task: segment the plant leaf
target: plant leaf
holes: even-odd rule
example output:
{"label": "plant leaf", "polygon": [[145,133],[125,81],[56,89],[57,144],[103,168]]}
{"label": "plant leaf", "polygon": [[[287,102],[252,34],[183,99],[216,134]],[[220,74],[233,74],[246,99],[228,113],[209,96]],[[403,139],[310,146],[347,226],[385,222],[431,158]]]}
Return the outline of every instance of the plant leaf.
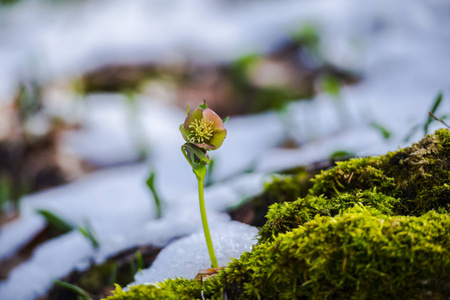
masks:
{"label": "plant leaf", "polygon": [[372,122],[370,125],[374,128],[380,131],[385,139],[389,139],[391,136],[391,132],[388,130],[383,126],[375,122]]}
{"label": "plant leaf", "polygon": [[161,218],[162,214],[162,211],[161,202],[156,189],[155,186],[155,177],[156,175],[154,170],[152,170],[152,171],[146,182],[147,186],[150,190],[153,196],[155,202],[156,210],[156,217],[157,219]]}
{"label": "plant leaf", "polygon": [[145,267],[142,255],[140,251],[138,251],[140,250],[136,251],[135,256],[136,262],[138,269],[139,272],[141,272],[144,268]]}
{"label": "plant leaf", "polygon": [[201,103],[198,107],[204,110],[208,108],[207,103],[206,105],[206,100],[203,100],[202,105]]}
{"label": "plant leaf", "polygon": [[78,227],[78,229],[83,235],[85,237],[88,239],[94,248],[94,249],[98,249],[100,245],[97,239],[90,223],[89,220],[85,219],[84,222],[84,227]]}
{"label": "plant leaf", "polygon": [[[439,106],[443,98],[443,96],[442,92],[440,93],[439,93],[434,102],[431,111],[431,113],[434,114]],[[430,124],[432,123],[433,119],[431,115],[428,115],[427,119],[424,125],[424,133],[425,135],[428,134],[428,129]]]}
{"label": "plant leaf", "polygon": [[55,284],[68,289],[72,291],[85,300],[93,300],[93,298],[85,291],[81,288],[72,284],[65,282],[57,280],[53,280]]}
{"label": "plant leaf", "polygon": [[207,157],[205,153],[195,146],[188,143],[184,143],[184,148],[189,155],[190,159],[191,159],[192,163],[195,163],[195,157],[196,157],[201,161],[206,163],[210,163],[210,161],[208,157]]}
{"label": "plant leaf", "polygon": [[66,233],[74,229],[74,226],[60,217],[54,213],[48,210],[42,209],[38,209],[36,212],[44,217],[48,224],[50,226],[62,233]]}

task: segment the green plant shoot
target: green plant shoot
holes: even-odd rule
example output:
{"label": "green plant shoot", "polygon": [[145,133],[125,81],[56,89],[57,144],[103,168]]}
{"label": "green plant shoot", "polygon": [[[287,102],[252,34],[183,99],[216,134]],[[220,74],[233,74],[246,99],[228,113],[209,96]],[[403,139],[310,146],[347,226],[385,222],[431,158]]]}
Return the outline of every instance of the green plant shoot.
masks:
{"label": "green plant shoot", "polygon": [[156,217],[157,219],[161,218],[162,214],[162,212],[161,201],[156,190],[155,185],[155,171],[153,170],[147,180],[146,183],[152,194],[155,202],[156,210]]}
{"label": "green plant shoot", "polygon": [[85,218],[84,222],[84,226],[80,227],[78,227],[78,229],[83,235],[91,244],[94,249],[98,249],[100,246],[100,245],[89,220]]}
{"label": "green plant shoot", "polygon": [[65,288],[74,292],[78,297],[78,299],[87,300],[93,300],[93,298],[85,291],[81,288],[72,284],[58,280],[54,280],[54,282],[55,284]]}
{"label": "green plant shoot", "polygon": [[61,217],[54,213],[48,210],[43,209],[40,209],[36,210],[37,213],[44,217],[48,225],[55,229],[62,234],[66,233],[74,229],[74,226],[67,221],[66,221]]}

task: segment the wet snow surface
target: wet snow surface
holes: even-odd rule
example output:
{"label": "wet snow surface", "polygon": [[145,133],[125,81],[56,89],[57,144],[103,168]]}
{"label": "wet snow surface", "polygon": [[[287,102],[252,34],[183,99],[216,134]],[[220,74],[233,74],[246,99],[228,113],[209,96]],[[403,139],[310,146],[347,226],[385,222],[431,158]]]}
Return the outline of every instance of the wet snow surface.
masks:
{"label": "wet snow surface", "polygon": [[[403,140],[412,126],[424,120],[433,100],[440,90],[448,97],[450,77],[450,4],[445,0],[373,1],[366,2],[346,0],[320,1],[257,1],[246,3],[194,1],[90,1],[57,5],[38,5],[39,1],[30,1],[0,12],[0,99],[7,99],[20,76],[34,76],[46,83],[59,76],[69,77],[111,62],[165,61],[182,57],[207,61],[228,61],[247,53],[264,52],[271,48],[290,31],[304,24],[316,24],[322,40],[321,53],[326,60],[340,67],[360,72],[363,79],[358,84],[344,88],[340,101],[321,93],[311,101],[292,103],[284,115],[273,112],[252,116],[231,118],[227,123],[228,136],[223,146],[211,155],[217,161],[213,177],[216,183],[205,190],[208,215],[221,265],[251,248],[257,229],[231,222],[224,209],[260,192],[270,172],[314,162],[326,158],[336,150],[346,150],[360,155],[381,154],[408,145]],[[49,209],[78,227],[88,218],[99,240],[101,246],[96,252],[79,233],[74,231],[49,241],[36,248],[32,257],[14,269],[7,280],[0,282],[0,299],[28,300],[45,294],[55,280],[75,269],[85,269],[92,258],[98,263],[121,250],[148,243],[163,247],[175,237],[188,236],[171,244],[161,252],[153,267],[137,276],[136,283],[151,282],[174,276],[192,278],[201,269],[209,267],[202,237],[195,178],[180,151],[183,141],[177,129],[186,113],[160,101],[142,101],[138,100],[138,117],[143,140],[149,147],[149,160],[142,164],[113,168],[90,175],[72,184],[29,196],[21,202],[21,218],[0,229],[0,259],[8,257],[33,237],[45,224],[35,209]],[[139,151],[126,107],[126,100],[118,94],[89,95],[78,113],[82,118],[84,128],[65,137],[66,147],[86,159],[102,165],[111,165],[135,159]],[[144,183],[152,168],[157,172],[156,185],[164,201],[163,218],[156,220],[151,196]],[[298,149],[281,149],[276,147],[288,136],[303,145]],[[386,141],[370,122],[381,124],[392,132],[392,138]],[[445,97],[438,114],[450,113],[450,102]],[[420,139],[419,131],[411,141]],[[254,173],[243,173],[252,168]],[[341,101],[341,110],[335,107]],[[440,127],[435,123],[431,130]]]}

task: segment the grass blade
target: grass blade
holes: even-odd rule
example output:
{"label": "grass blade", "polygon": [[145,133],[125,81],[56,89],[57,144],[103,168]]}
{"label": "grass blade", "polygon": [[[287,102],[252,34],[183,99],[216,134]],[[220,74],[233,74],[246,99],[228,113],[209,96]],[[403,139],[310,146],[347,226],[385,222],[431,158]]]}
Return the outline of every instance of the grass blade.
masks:
{"label": "grass blade", "polygon": [[144,263],[144,261],[141,253],[138,249],[138,251],[136,251],[135,256],[137,267],[139,272],[143,272],[141,271],[145,268]]}
{"label": "grass blade", "polygon": [[152,194],[155,202],[156,210],[156,217],[157,219],[161,218],[162,214],[161,200],[160,199],[157,192],[155,185],[155,177],[156,175],[154,170],[153,170],[147,180],[146,183]]}
{"label": "grass blade", "polygon": [[[441,93],[439,93],[434,102],[431,110],[431,114],[435,114],[435,113],[441,102],[443,98],[443,94]],[[433,120],[432,116],[430,115],[428,115],[427,119],[424,125],[424,133],[425,135],[428,134],[428,130],[429,126]]]}
{"label": "grass blade", "polygon": [[391,136],[391,132],[388,130],[383,126],[375,122],[372,122],[370,125],[374,128],[380,131],[383,136],[385,139],[389,139]]}
{"label": "grass blade", "polygon": [[71,224],[55,214],[48,210],[42,209],[40,209],[36,211],[36,212],[44,217],[49,225],[57,230],[62,233],[66,233],[70,231],[74,228]]}
{"label": "grass blade", "polygon": [[98,249],[100,245],[99,244],[98,239],[97,239],[90,223],[88,220],[85,220],[84,223],[84,227],[79,227],[78,229],[90,242],[94,248],[94,249]]}
{"label": "grass blade", "polygon": [[93,300],[93,298],[85,291],[79,287],[69,283],[57,280],[54,281],[55,284],[70,290],[77,294],[79,296],[84,300]]}

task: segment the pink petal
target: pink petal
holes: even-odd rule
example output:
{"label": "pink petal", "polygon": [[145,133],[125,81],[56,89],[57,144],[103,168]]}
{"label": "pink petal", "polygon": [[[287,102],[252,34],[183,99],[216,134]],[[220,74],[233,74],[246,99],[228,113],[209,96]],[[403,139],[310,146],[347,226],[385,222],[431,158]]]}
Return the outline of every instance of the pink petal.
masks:
{"label": "pink petal", "polygon": [[213,122],[213,130],[219,129],[223,129],[224,127],[224,125],[222,119],[212,110],[208,108],[203,111],[203,120],[206,122]]}

